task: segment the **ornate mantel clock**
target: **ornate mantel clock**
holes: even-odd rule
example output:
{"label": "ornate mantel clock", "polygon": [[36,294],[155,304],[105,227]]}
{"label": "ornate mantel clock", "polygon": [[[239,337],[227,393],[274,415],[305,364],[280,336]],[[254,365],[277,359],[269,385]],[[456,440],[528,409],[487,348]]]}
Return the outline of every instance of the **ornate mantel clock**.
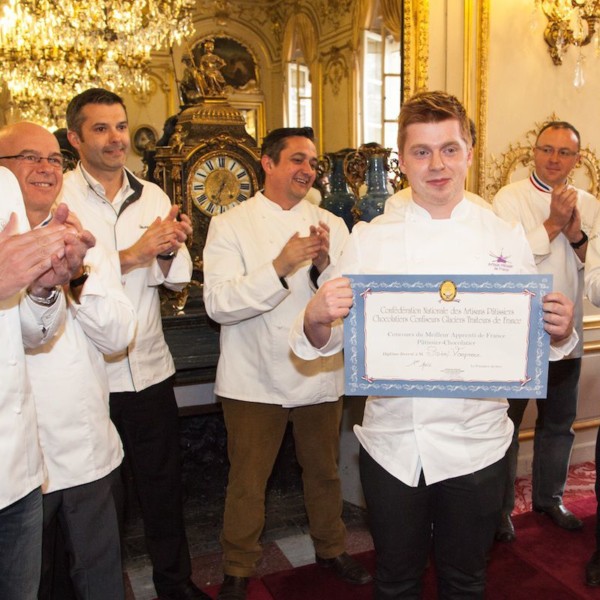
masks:
{"label": "ornate mantel clock", "polygon": [[193,237],[189,246],[194,264],[194,284],[202,283],[202,252],[211,218],[234,207],[255,194],[258,188],[259,152],[255,141],[246,131],[244,118],[239,111],[231,106],[223,96],[204,96],[201,91],[196,96],[188,90],[184,98],[189,104],[179,113],[175,130],[169,141],[169,146],[156,147],[156,177],[173,202],[181,206],[184,213],[188,214],[193,224]]}
{"label": "ornate mantel clock", "polygon": [[254,195],[258,188],[259,152],[255,140],[246,130],[244,116],[230,105],[224,95],[224,79],[220,72],[224,61],[214,54],[212,40],[206,40],[204,44],[204,52],[194,60],[191,55],[184,57],[185,70],[180,90],[182,109],[170,131],[168,145],[156,147],[154,158],[156,166],[150,175],[193,222],[193,234],[188,244],[194,264],[192,283],[181,293],[174,296],[166,290],[162,293],[163,328],[177,368],[177,381],[183,383],[213,381],[219,352],[219,334],[208,318],[202,300],[202,253],[210,221],[215,215],[232,208]]}

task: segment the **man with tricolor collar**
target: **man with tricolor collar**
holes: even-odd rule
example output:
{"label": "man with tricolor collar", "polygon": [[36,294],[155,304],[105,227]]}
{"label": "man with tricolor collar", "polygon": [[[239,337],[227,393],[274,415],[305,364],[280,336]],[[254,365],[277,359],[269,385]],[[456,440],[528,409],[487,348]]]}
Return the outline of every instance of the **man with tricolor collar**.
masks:
{"label": "man with tricolor collar", "polygon": [[[568,178],[580,160],[580,133],[568,122],[553,121],[544,125],[538,135],[533,149],[534,169],[529,178],[506,185],[495,195],[492,209],[503,219],[522,224],[533,253],[539,273],[553,274],[553,289],[563,293],[575,303],[574,321],[579,335],[579,343],[571,353],[562,360],[550,363],[547,398],[536,401],[538,413],[535,429],[532,486],[533,510],[547,514],[559,527],[574,531],[582,527],[582,521],[562,505],[562,499],[574,437],[572,426],[576,416],[577,401],[582,352],[583,284],[583,271],[588,243],[588,235],[596,218],[600,212],[600,203],[590,194],[569,184]],[[514,505],[514,487],[518,450],[518,432],[528,401],[510,399],[509,414],[515,425],[513,441],[508,451],[509,467],[502,521],[495,537],[501,541],[513,541],[515,534],[510,517]]]}

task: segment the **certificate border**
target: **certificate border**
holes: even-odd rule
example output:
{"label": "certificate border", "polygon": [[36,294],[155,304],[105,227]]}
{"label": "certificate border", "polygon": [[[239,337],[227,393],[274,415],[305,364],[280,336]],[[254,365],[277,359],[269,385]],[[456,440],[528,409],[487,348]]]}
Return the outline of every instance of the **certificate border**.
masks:
{"label": "certificate border", "polygon": [[[350,278],[354,299],[353,306],[344,324],[344,339],[346,395],[357,395],[482,398],[488,397],[529,398],[542,398],[546,397],[549,348],[549,336],[545,334],[541,298],[552,290],[552,275],[459,275],[451,274],[437,275],[363,275],[349,274],[344,276]],[[420,291],[438,293],[440,283],[451,279],[459,292],[490,292],[499,293],[503,291],[514,293],[527,290],[533,294],[531,324],[529,335],[528,360],[531,376],[528,382],[521,383],[517,382],[463,381],[368,380],[364,379],[365,367],[364,334],[359,337],[359,331],[364,331],[364,299],[362,295],[367,289],[382,291]]]}

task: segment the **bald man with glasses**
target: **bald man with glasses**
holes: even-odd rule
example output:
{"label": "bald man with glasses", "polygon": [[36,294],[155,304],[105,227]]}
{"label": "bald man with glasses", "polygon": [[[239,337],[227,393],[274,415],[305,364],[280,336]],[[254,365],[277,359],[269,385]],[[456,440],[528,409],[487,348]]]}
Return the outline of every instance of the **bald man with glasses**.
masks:
{"label": "bald man with glasses", "polygon": [[[509,222],[520,222],[525,230],[539,273],[553,275],[553,289],[564,293],[575,305],[575,324],[580,341],[572,352],[561,360],[550,363],[547,397],[537,401],[537,418],[535,427],[532,484],[533,510],[547,515],[558,526],[568,530],[579,530],[583,525],[582,521],[564,506],[562,500],[574,437],[572,426],[576,416],[578,388],[583,348],[583,275],[589,234],[600,211],[600,205],[592,195],[571,185],[568,180],[580,159],[580,134],[571,123],[552,121],[544,125],[539,132],[533,149],[534,169],[528,178],[505,186],[494,197],[493,208],[497,215]],[[507,453],[509,465],[502,520],[496,535],[496,540],[510,542],[516,538],[510,515],[514,507],[514,483],[517,467],[519,429],[528,400],[510,399],[508,413],[515,426],[512,443]]]}

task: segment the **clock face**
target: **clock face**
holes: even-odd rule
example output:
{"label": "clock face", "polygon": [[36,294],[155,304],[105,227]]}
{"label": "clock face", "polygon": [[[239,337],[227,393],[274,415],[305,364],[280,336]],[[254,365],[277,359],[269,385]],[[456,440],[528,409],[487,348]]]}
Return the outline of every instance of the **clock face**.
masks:
{"label": "clock face", "polygon": [[235,206],[250,197],[253,192],[253,182],[250,170],[243,160],[232,154],[218,151],[202,158],[192,167],[189,179],[189,192],[194,205],[203,213],[209,216],[219,214]]}

